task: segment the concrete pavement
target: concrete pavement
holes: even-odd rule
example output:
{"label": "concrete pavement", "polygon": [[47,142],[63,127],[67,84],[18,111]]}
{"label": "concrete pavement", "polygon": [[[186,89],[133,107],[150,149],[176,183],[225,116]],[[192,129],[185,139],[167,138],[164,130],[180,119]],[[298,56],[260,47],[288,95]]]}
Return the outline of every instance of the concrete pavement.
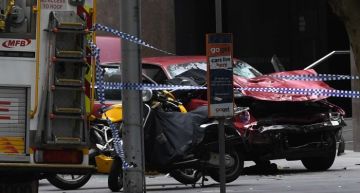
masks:
{"label": "concrete pavement", "polygon": [[343,136],[345,140],[345,144],[346,144],[345,146],[346,150],[353,150],[353,127],[352,118],[345,118],[345,121],[347,125],[343,128]]}
{"label": "concrete pavement", "polygon": [[[349,193],[360,193],[360,153],[347,150],[343,156],[337,157],[333,166],[328,171],[320,172],[308,172],[303,166],[300,161],[296,161],[276,160],[271,162],[278,164],[279,172],[273,175],[245,175],[241,176],[234,182],[227,184],[226,188],[228,193],[253,193],[257,192],[276,193],[290,192],[301,193]],[[182,192],[191,193],[214,193],[219,192],[219,185],[214,181],[209,178],[209,181],[205,182],[205,187],[202,187],[197,183],[194,189],[191,185],[186,186],[179,183],[170,177],[163,175],[146,176],[147,192],[156,193],[169,193],[174,192],[178,193]],[[94,175],[91,179],[84,187],[78,190],[68,191],[59,190],[51,185],[45,180],[40,181],[40,193],[68,193],[72,192],[81,193],[109,193],[110,191],[107,187],[107,175]],[[246,161],[245,166],[249,166],[254,163]]]}

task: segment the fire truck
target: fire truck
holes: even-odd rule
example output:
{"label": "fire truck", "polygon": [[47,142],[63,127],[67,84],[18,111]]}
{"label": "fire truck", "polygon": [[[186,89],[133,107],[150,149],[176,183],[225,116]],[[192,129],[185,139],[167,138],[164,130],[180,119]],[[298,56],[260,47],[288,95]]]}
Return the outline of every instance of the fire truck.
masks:
{"label": "fire truck", "polygon": [[38,192],[38,180],[41,175],[55,173],[65,173],[82,174],[94,171],[93,167],[89,165],[88,154],[89,150],[88,123],[87,118],[91,110],[92,98],[92,77],[94,62],[90,56],[90,50],[87,45],[87,41],[92,40],[91,28],[95,19],[96,0],[0,0],[0,189],[0,193],[17,192]]}

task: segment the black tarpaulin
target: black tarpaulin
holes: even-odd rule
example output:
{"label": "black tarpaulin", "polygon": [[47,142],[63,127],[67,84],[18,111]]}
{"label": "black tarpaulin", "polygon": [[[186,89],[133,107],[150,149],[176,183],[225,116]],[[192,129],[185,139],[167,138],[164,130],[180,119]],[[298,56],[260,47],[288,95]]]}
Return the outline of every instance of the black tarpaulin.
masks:
{"label": "black tarpaulin", "polygon": [[146,160],[152,164],[161,165],[165,165],[174,160],[181,158],[185,155],[204,138],[204,129],[200,128],[200,125],[208,121],[207,111],[207,107],[202,107],[188,113],[172,112],[152,111],[152,118],[148,120],[154,123],[149,123],[145,128],[145,148]]}

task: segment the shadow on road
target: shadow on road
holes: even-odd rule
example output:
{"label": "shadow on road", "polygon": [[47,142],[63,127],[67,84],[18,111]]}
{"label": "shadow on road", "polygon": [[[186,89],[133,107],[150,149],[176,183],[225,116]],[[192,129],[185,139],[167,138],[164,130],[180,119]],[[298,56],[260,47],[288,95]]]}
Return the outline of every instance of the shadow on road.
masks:
{"label": "shadow on road", "polygon": [[273,175],[294,174],[305,173],[324,172],[335,172],[339,171],[346,170],[346,168],[338,169],[331,169],[324,171],[310,171],[306,169],[291,169],[290,167],[280,168],[275,163],[271,163],[271,164],[264,166],[252,165],[254,166],[245,167],[242,173],[242,175]]}
{"label": "shadow on road", "polygon": [[[205,189],[208,188],[216,188],[220,186],[218,183],[205,184],[203,187],[200,183],[195,184],[195,186],[193,185],[183,185],[179,183],[166,183],[164,184],[147,184],[147,191],[160,191],[183,190]],[[227,184],[226,187],[234,187],[245,186],[249,186],[249,184]]]}

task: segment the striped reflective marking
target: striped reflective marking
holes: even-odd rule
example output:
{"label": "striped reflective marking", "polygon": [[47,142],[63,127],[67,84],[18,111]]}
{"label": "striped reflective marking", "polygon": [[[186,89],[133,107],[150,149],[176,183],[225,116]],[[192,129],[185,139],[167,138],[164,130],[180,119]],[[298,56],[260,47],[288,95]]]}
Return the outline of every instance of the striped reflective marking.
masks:
{"label": "striped reflective marking", "polygon": [[0,119],[0,124],[24,124],[25,122],[25,120],[21,119],[20,120],[14,119]]}
{"label": "striped reflective marking", "polygon": [[1,108],[0,106],[0,112],[9,112],[9,108]]}
{"label": "striped reflective marking", "polygon": [[24,153],[25,148],[25,142],[24,137],[0,137],[0,153],[4,153],[8,154],[11,153],[15,154]]}
{"label": "striped reflective marking", "polygon": [[[24,96],[19,96],[19,94],[17,93],[13,93],[7,94],[9,98],[5,98],[6,94],[3,93],[1,94],[3,98],[0,98],[0,124],[10,123],[14,123],[16,124],[25,122],[25,112],[26,114],[25,107],[25,101]],[[19,97],[17,98],[10,98],[12,97]]]}
{"label": "striped reflective marking", "polygon": [[0,112],[3,111],[1,112],[14,111],[23,111],[25,110],[25,106],[4,106],[0,105]]}
{"label": "striped reflective marking", "polygon": [[[26,88],[12,87],[0,87],[0,154],[16,155],[25,154],[26,150],[25,134],[26,130],[27,110],[27,103],[26,105],[27,97],[27,93]],[[17,158],[11,158],[12,160]],[[9,160],[9,158],[6,159]]]}
{"label": "striped reflective marking", "polygon": [[0,99],[0,105],[10,105],[12,103],[9,101],[1,101]]}

